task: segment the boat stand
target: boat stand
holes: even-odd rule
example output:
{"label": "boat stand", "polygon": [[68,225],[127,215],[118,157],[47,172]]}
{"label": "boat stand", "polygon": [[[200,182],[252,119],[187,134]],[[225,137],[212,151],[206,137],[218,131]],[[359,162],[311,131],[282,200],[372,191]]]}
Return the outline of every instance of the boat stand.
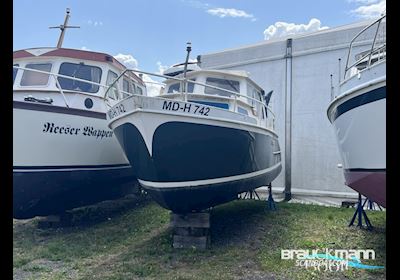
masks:
{"label": "boat stand", "polygon": [[210,244],[210,213],[209,209],[204,211],[183,214],[179,214],[171,212],[170,224],[173,230],[173,248],[184,248],[207,249]]}
{"label": "boat stand", "polygon": [[357,227],[363,228],[364,227],[363,222],[363,218],[364,218],[367,230],[372,230],[373,227],[364,209],[365,204],[367,203],[368,199],[364,199],[366,200],[363,202],[362,201],[362,197],[360,193],[359,194],[358,201],[356,210],[348,227],[353,226],[353,225],[358,215],[358,220]]}
{"label": "boat stand", "polygon": [[272,186],[270,182],[268,185],[268,193],[267,206],[269,210],[275,211],[277,210],[275,201],[274,200],[272,194]]}
{"label": "boat stand", "polygon": [[260,200],[260,198],[258,194],[255,189],[251,189],[253,190],[250,190],[244,193],[244,195],[241,194],[240,193],[238,198],[241,199],[256,199]]}
{"label": "boat stand", "polygon": [[379,209],[381,212],[382,210],[381,206],[370,199],[367,199],[368,202],[367,203],[368,206],[366,207],[370,210],[376,210],[375,205],[376,203],[376,205]]}

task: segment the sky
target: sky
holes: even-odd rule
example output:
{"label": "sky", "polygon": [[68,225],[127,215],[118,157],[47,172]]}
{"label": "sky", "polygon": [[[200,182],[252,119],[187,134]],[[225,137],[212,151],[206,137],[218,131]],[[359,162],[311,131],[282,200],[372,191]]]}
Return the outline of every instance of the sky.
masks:
{"label": "sky", "polygon": [[136,68],[145,71],[161,73],[165,69],[174,64],[184,62],[186,55],[186,42],[192,42],[191,60],[200,55],[257,43],[288,35],[321,30],[377,17],[386,9],[386,0],[215,0],[55,0],[13,0],[13,49],[18,50],[27,48],[56,46],[60,30],[47,28],[63,24],[66,8],[72,9],[69,25],[81,26],[79,29],[67,29],[62,47],[104,52],[112,55],[129,67]]}

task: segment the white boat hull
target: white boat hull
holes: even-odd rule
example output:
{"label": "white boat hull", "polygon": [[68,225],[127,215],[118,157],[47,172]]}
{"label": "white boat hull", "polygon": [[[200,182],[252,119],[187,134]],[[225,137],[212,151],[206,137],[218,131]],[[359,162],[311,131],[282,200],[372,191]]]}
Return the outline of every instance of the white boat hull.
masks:
{"label": "white boat hull", "polygon": [[92,112],[49,105],[15,101],[13,112],[13,173],[14,217],[21,218],[53,214],[74,207],[122,195],[128,185],[133,185],[136,181],[130,165],[113,133],[107,126],[104,113]]}
{"label": "white boat hull", "polygon": [[386,79],[379,79],[373,83],[366,83],[362,84],[363,80],[357,81],[358,77],[354,77],[354,83],[358,82],[361,86],[357,87],[353,85],[349,85],[349,89],[346,94],[337,98],[329,107],[328,112],[328,116],[332,123],[335,130],[338,145],[343,164],[345,180],[347,185],[382,206],[386,207]]}

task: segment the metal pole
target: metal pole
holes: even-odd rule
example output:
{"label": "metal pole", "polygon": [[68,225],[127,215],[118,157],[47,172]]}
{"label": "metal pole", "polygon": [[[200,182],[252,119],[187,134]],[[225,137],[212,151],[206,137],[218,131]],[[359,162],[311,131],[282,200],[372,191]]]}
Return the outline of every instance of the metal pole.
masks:
{"label": "metal pole", "polygon": [[61,48],[64,38],[65,32],[65,27],[67,26],[70,15],[70,9],[68,8],[67,7],[66,14],[64,23],[61,27],[60,25],[61,33],[57,44],[57,48]]}
{"label": "metal pole", "polygon": [[55,28],[57,28],[61,30],[61,33],[57,44],[57,48],[61,48],[64,39],[65,31],[66,28],[81,28],[78,26],[67,26],[70,15],[70,10],[68,7],[66,10],[66,14],[64,22],[64,24],[59,26],[49,27],[50,29]]}
{"label": "metal pole", "polygon": [[285,197],[285,201],[289,201],[291,198],[291,141],[292,135],[291,137],[292,128],[291,130],[292,116],[292,38],[287,39],[286,53],[285,57],[286,59],[286,77],[285,100],[285,191],[284,189]]}
{"label": "metal pole", "polygon": [[187,46],[186,50],[187,52],[187,56],[185,62],[184,68],[183,77],[186,78],[187,67],[189,59],[189,57],[191,50],[191,43],[189,42],[187,42]]}
{"label": "metal pole", "polygon": [[187,42],[187,49],[186,47],[187,54],[184,67],[183,76],[184,80],[183,84],[184,84],[183,88],[183,92],[185,96],[185,101],[187,101],[186,93],[187,85],[186,77],[188,61],[189,61],[189,57],[191,50],[191,43],[189,42]]}

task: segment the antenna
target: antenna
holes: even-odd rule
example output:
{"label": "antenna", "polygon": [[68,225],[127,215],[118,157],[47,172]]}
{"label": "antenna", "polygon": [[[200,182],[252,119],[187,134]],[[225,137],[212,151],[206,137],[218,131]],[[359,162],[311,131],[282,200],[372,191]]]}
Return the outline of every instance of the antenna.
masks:
{"label": "antenna", "polygon": [[61,30],[61,33],[57,44],[57,48],[61,48],[64,38],[65,33],[65,29],[68,28],[80,28],[80,26],[67,26],[70,15],[70,10],[68,7],[66,10],[66,14],[64,22],[64,24],[57,26],[49,27],[50,29],[57,28]]}
{"label": "antenna", "polygon": [[185,79],[186,77],[187,67],[189,59],[189,57],[191,50],[191,42],[187,42],[187,46],[186,51],[187,51],[187,55],[185,63],[183,75]]}

